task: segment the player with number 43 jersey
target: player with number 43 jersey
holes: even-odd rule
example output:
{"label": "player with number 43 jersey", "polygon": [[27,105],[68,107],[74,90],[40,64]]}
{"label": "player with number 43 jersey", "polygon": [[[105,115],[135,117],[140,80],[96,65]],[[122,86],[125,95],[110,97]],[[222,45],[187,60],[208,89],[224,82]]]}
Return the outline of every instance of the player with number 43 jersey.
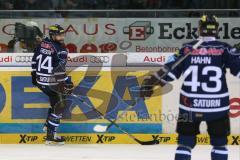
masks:
{"label": "player with number 43 jersey", "polygon": [[65,107],[66,107],[65,101],[67,94],[71,94],[73,88],[73,84],[70,79],[66,74],[66,67],[68,53],[64,45],[65,30],[59,25],[54,25],[49,27],[49,38],[45,38],[34,50],[34,55],[32,61],[32,83],[40,89],[44,93],[49,97],[51,107],[50,107],[44,129],[47,133],[46,140],[46,144],[59,143],[64,143],[64,138],[56,135],[57,129],[60,124],[60,120]]}
{"label": "player with number 43 jersey", "polygon": [[[229,110],[229,94],[225,76],[226,68],[230,70],[231,74],[240,78],[240,54],[238,49],[231,47],[229,44],[216,40],[219,24],[215,16],[209,16],[203,15],[199,22],[199,40],[197,40],[184,44],[179,53],[175,54],[165,66],[165,67],[144,80],[141,89],[141,97],[150,97],[152,94],[154,85],[159,84],[163,86],[169,81],[177,80],[181,75],[183,78],[183,83],[180,92],[179,119],[177,123],[178,143],[179,145],[176,151],[175,160],[191,160],[191,151],[196,144],[196,135],[200,134],[199,127],[201,122],[204,121],[207,123],[207,130],[210,136],[210,142],[213,147],[211,154],[211,160],[228,160],[228,152],[226,147],[227,143],[227,137],[230,133]],[[163,75],[173,64],[190,52],[192,53],[175,68],[169,72],[164,77]],[[200,40],[203,41],[199,47],[195,49],[192,47]]]}

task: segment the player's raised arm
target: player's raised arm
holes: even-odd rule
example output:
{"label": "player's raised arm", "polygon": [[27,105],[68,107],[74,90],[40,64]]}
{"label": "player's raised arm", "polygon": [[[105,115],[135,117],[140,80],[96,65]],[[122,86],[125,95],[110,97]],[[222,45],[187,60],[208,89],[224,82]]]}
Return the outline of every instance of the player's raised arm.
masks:
{"label": "player's raised arm", "polygon": [[193,50],[198,48],[204,41],[204,37],[203,39],[202,37],[197,40],[192,42],[189,44],[184,44],[182,48],[176,53],[169,58],[167,63],[158,71],[151,75],[146,77],[143,82],[140,91],[140,96],[144,98],[145,97],[150,97],[153,93],[153,87],[156,85],[164,86],[167,82],[172,81],[178,79],[181,75],[183,71],[184,61],[186,59],[190,56]]}
{"label": "player's raised arm", "polygon": [[142,84],[141,89],[140,96],[143,97],[150,97],[152,94],[154,85],[158,85],[163,86],[169,81],[171,81],[175,80],[179,78],[182,72],[182,64],[180,64],[177,66],[172,70],[169,69],[177,62],[177,61],[183,57],[182,51],[184,50],[182,48],[179,53],[179,51],[170,57],[169,58],[168,62],[161,68],[156,72],[151,75],[147,76],[144,80]]}

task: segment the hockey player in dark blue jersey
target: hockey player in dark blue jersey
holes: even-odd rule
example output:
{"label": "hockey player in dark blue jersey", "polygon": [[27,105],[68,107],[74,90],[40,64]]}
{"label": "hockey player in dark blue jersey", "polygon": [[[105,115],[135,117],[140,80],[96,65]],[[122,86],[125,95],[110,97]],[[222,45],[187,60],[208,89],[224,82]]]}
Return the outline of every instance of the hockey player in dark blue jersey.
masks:
{"label": "hockey player in dark blue jersey", "polygon": [[[201,122],[205,121],[208,127],[207,131],[210,136],[210,142],[213,147],[211,154],[211,160],[228,160],[228,152],[226,146],[228,141],[226,137],[230,134],[229,105],[229,95],[225,75],[226,69],[230,69],[231,74],[240,78],[240,56],[239,52],[228,44],[223,42],[217,41],[216,37],[218,33],[218,28],[219,24],[215,16],[203,16],[199,22],[199,38],[202,42],[198,48],[194,49],[193,47],[198,41],[194,41],[184,44],[180,51],[172,57],[172,61],[168,62],[165,67],[147,78],[143,82],[140,93],[142,97],[149,97],[152,95],[154,86],[159,85],[164,86],[169,81],[177,80],[181,76],[183,76],[183,84],[180,93],[179,118],[177,123],[178,145],[175,156],[175,160],[191,160],[191,150],[196,146],[196,136],[200,133],[199,128]],[[188,53],[190,55],[171,71],[168,69]]]}
{"label": "hockey player in dark blue jersey", "polygon": [[49,38],[46,38],[35,48],[34,53],[32,60],[32,83],[35,85],[44,93],[49,97],[51,107],[49,110],[48,116],[45,125],[47,129],[46,144],[59,143],[64,143],[64,138],[56,135],[58,126],[60,125],[60,120],[65,107],[65,99],[67,94],[71,94],[73,88],[73,84],[70,79],[66,74],[66,68],[65,68],[67,61],[67,57],[68,53],[64,45],[65,30],[59,25],[54,25],[49,27]]}

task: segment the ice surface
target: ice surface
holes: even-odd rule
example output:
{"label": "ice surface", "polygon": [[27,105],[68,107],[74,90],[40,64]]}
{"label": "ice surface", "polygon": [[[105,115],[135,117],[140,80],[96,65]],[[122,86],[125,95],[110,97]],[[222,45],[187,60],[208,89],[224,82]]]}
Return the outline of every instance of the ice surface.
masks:
{"label": "ice surface", "polygon": [[[30,144],[26,144],[10,145],[12,144],[5,145],[1,144],[0,147],[0,160],[114,160],[174,160],[174,154],[176,145],[155,145],[151,146],[131,145],[111,145],[105,144],[93,145],[89,144],[85,145],[77,145],[67,144],[63,146],[48,146],[37,144],[34,145]],[[211,146],[199,145],[193,151],[193,156],[192,160],[210,160],[210,154]],[[229,160],[240,160],[240,146],[229,146]]]}

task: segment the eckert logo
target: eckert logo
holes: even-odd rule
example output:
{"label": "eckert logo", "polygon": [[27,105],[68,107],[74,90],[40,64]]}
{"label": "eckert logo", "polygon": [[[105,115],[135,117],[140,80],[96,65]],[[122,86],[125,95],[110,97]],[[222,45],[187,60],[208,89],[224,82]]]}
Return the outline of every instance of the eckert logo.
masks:
{"label": "eckert logo", "polygon": [[[179,24],[175,22],[171,23],[158,23],[159,29],[159,39],[195,39],[198,37],[198,33],[197,24],[192,22],[193,23],[189,23],[181,24],[179,27]],[[231,22],[227,23],[220,23],[219,29],[219,33],[217,37],[217,39],[240,39],[239,30],[240,32],[240,27],[238,26],[234,26],[228,25],[232,23]]]}
{"label": "eckert logo", "polygon": [[128,26],[126,26],[123,28],[123,32],[124,34],[128,34],[129,36],[129,40],[146,40],[150,35],[154,33],[154,29],[151,25],[151,22],[149,21],[137,21]]}
{"label": "eckert logo", "polygon": [[0,63],[7,63],[12,62],[12,56],[9,56],[5,57],[0,57]]}

